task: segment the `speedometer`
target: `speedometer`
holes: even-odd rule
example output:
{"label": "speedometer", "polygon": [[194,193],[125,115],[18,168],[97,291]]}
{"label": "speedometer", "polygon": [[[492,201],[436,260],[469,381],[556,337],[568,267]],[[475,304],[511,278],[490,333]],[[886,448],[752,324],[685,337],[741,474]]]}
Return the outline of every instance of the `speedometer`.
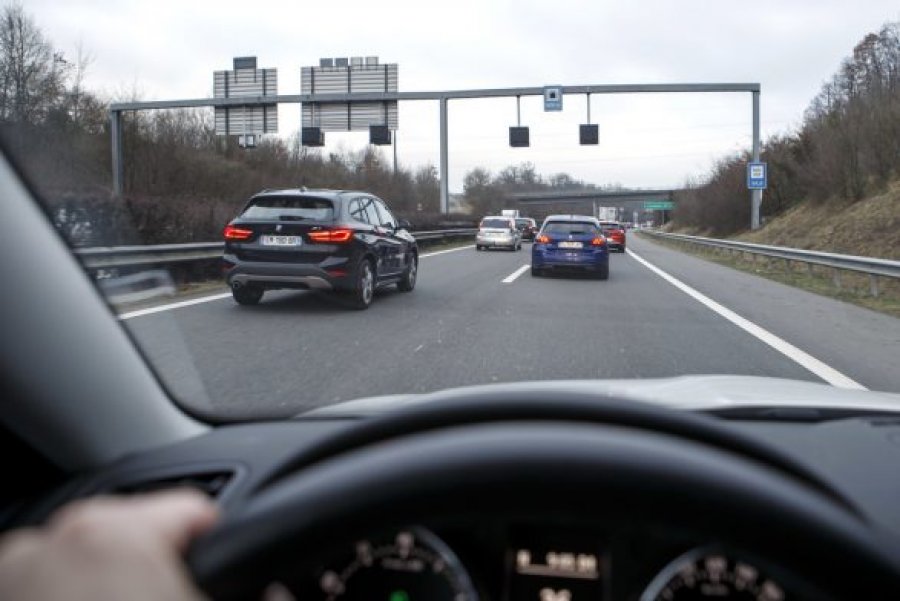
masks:
{"label": "speedometer", "polygon": [[399,531],[384,539],[364,539],[356,542],[350,559],[346,563],[325,569],[319,576],[318,585],[326,601],[380,600],[387,601],[477,601],[478,597],[467,573],[452,550],[435,535],[421,528],[412,528]]}
{"label": "speedometer", "polygon": [[707,549],[698,549],[685,554],[673,561],[656,576],[641,597],[641,601],[684,601],[714,599],[724,600],[784,601],[786,597],[783,588],[751,563],[733,558],[723,553]]}

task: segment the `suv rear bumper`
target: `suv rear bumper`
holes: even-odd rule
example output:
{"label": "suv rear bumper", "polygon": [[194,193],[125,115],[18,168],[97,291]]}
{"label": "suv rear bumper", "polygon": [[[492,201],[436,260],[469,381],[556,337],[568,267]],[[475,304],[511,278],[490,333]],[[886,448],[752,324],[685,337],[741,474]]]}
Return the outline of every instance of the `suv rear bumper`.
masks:
{"label": "suv rear bumper", "polygon": [[232,254],[223,256],[226,282],[230,287],[239,287],[249,285],[257,285],[267,289],[282,288],[312,290],[330,290],[345,289],[352,286],[353,277],[347,258],[330,257],[318,265],[289,263],[242,261]]}

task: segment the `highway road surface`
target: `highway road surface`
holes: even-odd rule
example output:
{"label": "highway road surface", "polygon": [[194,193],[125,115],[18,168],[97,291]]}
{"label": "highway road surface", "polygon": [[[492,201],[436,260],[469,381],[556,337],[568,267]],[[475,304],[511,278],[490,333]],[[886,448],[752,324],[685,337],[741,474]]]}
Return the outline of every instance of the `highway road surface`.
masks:
{"label": "highway road surface", "polygon": [[628,254],[612,254],[609,281],[557,276],[534,278],[529,274],[530,245],[519,252],[477,252],[473,247],[423,254],[417,288],[409,295],[392,289],[380,292],[369,311],[350,311],[333,296],[301,291],[268,292],[258,307],[238,307],[227,294],[212,295],[190,305],[172,304],[120,316],[171,391],[191,408],[230,417],[284,416],[339,401],[374,395],[429,391],[468,384],[553,379],[668,377],[689,374],[732,374],[769,376],[831,383],[838,386],[900,392],[900,323],[898,319],[720,266],[631,235]]}

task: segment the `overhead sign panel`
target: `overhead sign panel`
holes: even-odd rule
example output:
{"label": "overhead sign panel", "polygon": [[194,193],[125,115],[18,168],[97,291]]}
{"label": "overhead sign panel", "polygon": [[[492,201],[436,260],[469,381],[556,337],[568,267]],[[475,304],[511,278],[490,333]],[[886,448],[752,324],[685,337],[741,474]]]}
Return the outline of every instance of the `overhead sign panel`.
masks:
{"label": "overhead sign panel", "polygon": [[515,127],[509,127],[509,143],[511,147],[528,147],[530,144],[530,135],[529,128],[524,126],[517,126]]}
{"label": "overhead sign panel", "polygon": [[545,86],[543,90],[544,106],[544,111],[562,111],[562,101],[563,97],[562,86]]}
{"label": "overhead sign panel", "polygon": [[644,210],[672,210],[674,207],[674,202],[670,201],[648,201],[643,203]]}
{"label": "overhead sign panel", "polygon": [[595,124],[581,124],[579,127],[579,141],[581,145],[599,145],[599,127]]}
{"label": "overhead sign panel", "polygon": [[220,107],[215,108],[215,134],[226,136],[255,134],[276,133],[278,125],[277,114],[277,106],[274,101],[277,93],[277,69],[256,69],[256,57],[239,57],[234,59],[234,69],[230,71],[214,71],[214,98],[251,98],[255,101],[260,98],[273,97],[272,104]]}
{"label": "overhead sign panel", "polygon": [[[398,92],[398,64],[379,64],[377,57],[354,57],[350,59],[321,59],[319,67],[302,67],[301,72],[301,93],[309,95]],[[368,130],[371,125],[386,125],[390,131],[398,129],[398,105],[396,101],[380,102],[353,102],[326,103],[312,102],[303,103],[302,110],[302,127],[317,127],[324,131],[353,131]]]}

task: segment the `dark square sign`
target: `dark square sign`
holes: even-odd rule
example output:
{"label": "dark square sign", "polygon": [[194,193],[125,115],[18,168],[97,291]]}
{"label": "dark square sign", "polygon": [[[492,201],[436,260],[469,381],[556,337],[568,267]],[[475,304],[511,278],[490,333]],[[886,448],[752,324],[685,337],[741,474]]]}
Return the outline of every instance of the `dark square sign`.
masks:
{"label": "dark square sign", "polygon": [[529,128],[520,126],[518,127],[509,127],[509,143],[511,147],[527,147],[530,145],[529,140]]}
{"label": "dark square sign", "polygon": [[370,144],[379,145],[390,145],[392,140],[391,131],[387,125],[370,125]]}

